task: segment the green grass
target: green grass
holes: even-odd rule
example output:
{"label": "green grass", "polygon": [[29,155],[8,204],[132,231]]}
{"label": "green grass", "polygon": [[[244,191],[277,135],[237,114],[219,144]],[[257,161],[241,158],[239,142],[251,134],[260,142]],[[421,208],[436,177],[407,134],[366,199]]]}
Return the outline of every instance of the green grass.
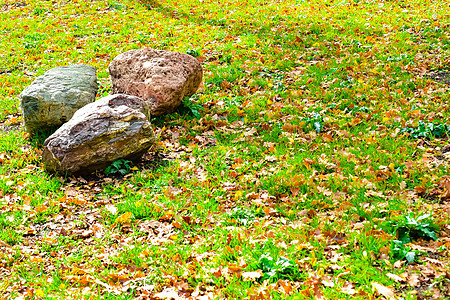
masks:
{"label": "green grass", "polygon": [[[375,282],[392,289],[400,299],[430,299],[435,295],[448,298],[449,253],[448,176],[450,168],[447,149],[450,88],[428,76],[434,72],[448,72],[450,29],[447,1],[379,1],[297,0],[277,1],[143,0],[54,2],[30,0],[23,2],[0,0],[0,58],[0,267],[0,295],[5,298],[54,299],[133,299],[148,293],[156,297],[173,293],[196,297],[247,299],[262,297],[278,299],[354,299],[383,298],[371,285]],[[40,156],[46,133],[30,138],[21,127],[20,92],[42,73],[56,66],[84,63],[97,67],[100,98],[111,93],[108,65],[117,54],[145,47],[188,53],[203,62],[203,89],[189,99],[173,114],[151,119],[160,139],[147,160],[137,163],[118,162],[105,172],[82,177],[62,177],[44,172]],[[414,287],[407,282],[423,269],[436,271]]]}

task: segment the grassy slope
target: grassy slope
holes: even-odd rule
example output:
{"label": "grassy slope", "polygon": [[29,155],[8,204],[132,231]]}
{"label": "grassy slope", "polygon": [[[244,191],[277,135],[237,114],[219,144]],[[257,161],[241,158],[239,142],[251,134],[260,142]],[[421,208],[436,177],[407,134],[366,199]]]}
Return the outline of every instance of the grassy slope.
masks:
{"label": "grassy slope", "polygon": [[[377,295],[389,296],[393,292],[405,299],[448,296],[449,215],[445,184],[448,171],[447,136],[418,141],[400,132],[403,127],[417,127],[419,122],[447,123],[449,87],[426,77],[434,72],[449,71],[449,14],[447,1],[299,1],[211,0],[149,1],[1,1],[0,30],[0,200],[0,294],[6,298],[21,296],[49,299],[88,298],[127,299],[148,294],[194,296],[240,299],[261,297],[307,299],[315,297],[365,299]],[[146,46],[195,54],[204,64],[204,87],[181,112],[153,120],[161,141],[145,161],[126,177],[59,178],[45,173],[40,162],[40,142],[29,138],[18,126],[21,121],[18,94],[39,75],[52,67],[83,62],[97,67],[100,86],[99,96],[109,94],[108,63],[121,52]],[[418,215],[432,211],[435,224],[440,224],[439,241],[425,241],[412,229],[412,243],[402,248],[421,251],[411,265],[392,250],[393,232],[383,226],[387,220],[411,229],[425,228],[426,223],[410,224],[399,216]],[[200,104],[201,119],[191,116]]]}

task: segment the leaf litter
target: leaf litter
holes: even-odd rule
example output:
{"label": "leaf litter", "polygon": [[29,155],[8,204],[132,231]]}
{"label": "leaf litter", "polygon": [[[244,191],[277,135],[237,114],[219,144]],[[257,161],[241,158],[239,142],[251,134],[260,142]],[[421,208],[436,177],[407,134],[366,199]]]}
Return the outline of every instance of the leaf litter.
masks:
{"label": "leaf litter", "polygon": [[[0,270],[3,280],[0,284],[1,297],[22,299],[45,298],[202,299],[225,298],[239,299],[300,298],[335,299],[349,297],[363,299],[375,298],[440,299],[448,297],[450,246],[447,129],[449,88],[441,78],[448,68],[448,15],[444,1],[397,3],[378,1],[311,1],[307,3],[270,1],[261,6],[254,1],[239,2],[179,1],[60,2],[34,1],[20,4],[4,0],[1,7],[8,21],[0,26],[10,44],[0,44],[3,51],[1,128],[10,128],[21,121],[16,96],[35,76],[52,67],[72,63],[89,63],[98,68],[101,87],[108,92],[106,69],[111,57],[130,49],[146,46],[195,54],[206,70],[202,90],[175,115],[153,119],[160,141],[139,164],[123,167],[118,164],[114,174],[97,173],[85,178],[60,178],[43,173],[38,145],[20,130],[4,130],[0,142],[0,195],[1,199]],[[162,29],[156,35],[149,27]]]}

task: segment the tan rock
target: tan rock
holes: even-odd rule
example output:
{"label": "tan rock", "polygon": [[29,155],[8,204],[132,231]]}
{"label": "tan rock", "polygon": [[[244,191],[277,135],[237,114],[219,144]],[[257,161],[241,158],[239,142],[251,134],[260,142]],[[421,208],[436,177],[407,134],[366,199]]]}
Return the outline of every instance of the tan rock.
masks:
{"label": "tan rock", "polygon": [[156,116],[166,113],[171,113],[180,105],[185,97],[189,97],[196,92],[202,80],[202,69],[200,63],[192,56],[182,53],[145,48],[140,50],[132,50],[119,55],[109,64],[109,70],[112,80],[112,93],[120,93],[132,95],[142,98],[148,103],[151,115]]}
{"label": "tan rock", "polygon": [[104,168],[119,159],[138,160],[155,142],[154,132],[148,118],[148,105],[140,98],[127,95],[116,94],[105,97],[78,110],[70,120],[62,126],[44,142],[44,147],[42,158],[46,171],[70,174],[74,173],[90,173],[96,170]]}

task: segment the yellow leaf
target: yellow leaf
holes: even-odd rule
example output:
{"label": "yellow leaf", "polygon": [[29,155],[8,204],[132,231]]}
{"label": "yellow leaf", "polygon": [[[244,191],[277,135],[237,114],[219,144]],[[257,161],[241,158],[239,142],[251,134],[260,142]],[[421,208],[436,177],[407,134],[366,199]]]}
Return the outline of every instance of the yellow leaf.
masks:
{"label": "yellow leaf", "polygon": [[133,166],[130,170],[136,171],[139,170],[136,166]]}
{"label": "yellow leaf", "polygon": [[131,212],[127,212],[123,214],[117,218],[116,222],[122,224],[129,223],[131,218],[132,214]]}
{"label": "yellow leaf", "polygon": [[235,196],[234,198],[237,199],[241,198],[243,196],[244,192],[242,191],[236,191]]}
{"label": "yellow leaf", "polygon": [[38,297],[43,297],[44,295],[44,293],[42,289],[38,289],[35,291],[35,295]]}

